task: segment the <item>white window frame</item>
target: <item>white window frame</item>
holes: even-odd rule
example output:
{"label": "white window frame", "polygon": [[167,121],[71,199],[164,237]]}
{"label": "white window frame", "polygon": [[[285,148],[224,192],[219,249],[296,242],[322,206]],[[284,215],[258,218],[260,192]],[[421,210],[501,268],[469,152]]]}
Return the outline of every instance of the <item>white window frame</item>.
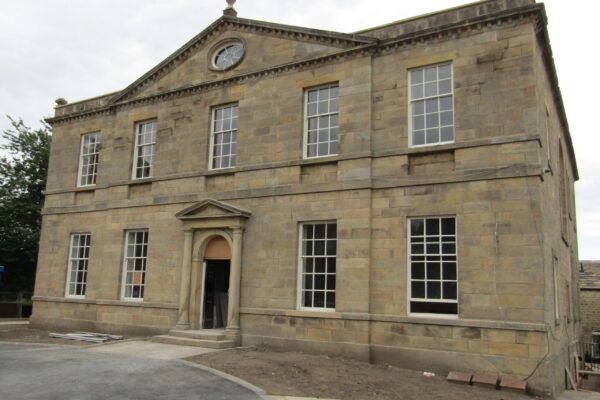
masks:
{"label": "white window frame", "polygon": [[[238,102],[217,106],[211,108],[211,118],[209,156],[208,170],[218,170],[235,168],[237,163],[237,140],[239,125],[239,105]],[[232,152],[230,146],[230,153],[227,155],[231,158],[232,154],[236,158],[235,162],[231,165],[224,167],[214,167],[213,163],[215,156],[215,136],[227,132],[231,134],[235,133],[236,138],[235,142],[230,140],[230,145],[235,143],[235,152]],[[215,124],[217,111],[226,109],[228,108],[237,109],[237,115],[235,118],[236,123],[235,125],[235,129],[233,129],[233,116],[231,119],[232,127],[228,130],[215,130]],[[222,152],[219,157],[223,156]]]}
{"label": "white window frame", "polygon": [[[85,294],[87,290],[87,276],[89,269],[89,254],[91,250],[91,233],[87,232],[82,232],[80,233],[73,233],[70,235],[68,260],[65,293],[65,298],[85,298]],[[87,248],[87,257],[73,257],[73,252],[75,240],[75,237],[83,237],[87,237],[87,245],[77,247]],[[84,274],[84,278],[81,283],[77,278],[77,272],[81,271],[78,267],[76,274],[76,282],[73,282],[72,277],[73,271],[74,273],[73,264],[77,261],[85,261],[85,268],[82,270]],[[83,294],[72,294],[70,289],[72,284],[77,285],[83,285]],[[78,244],[82,243],[78,239]]]}
{"label": "white window frame", "polygon": [[[454,215],[443,215],[439,216],[416,216],[407,218],[407,228],[406,226],[407,235],[407,303],[406,307],[407,315],[417,317],[449,319],[458,319],[460,310],[459,297],[459,283],[458,268],[459,264],[458,255],[458,218]],[[412,267],[411,260],[412,256],[411,241],[411,221],[417,219],[442,219],[444,218],[453,218],[455,225],[455,232],[454,236],[456,264],[456,300],[417,298],[412,299]],[[420,313],[411,311],[411,301],[446,303],[455,303],[457,306],[456,314],[434,313]],[[443,282],[443,270],[442,261],[440,261],[440,282]],[[439,236],[450,236],[441,234],[441,225]],[[443,290],[442,285],[439,290]],[[440,246],[440,255],[442,254]],[[424,244],[426,240],[424,236]]]}
{"label": "white window frame", "polygon": [[[157,125],[157,121],[155,118],[150,120],[142,121],[135,123],[135,141],[133,162],[132,169],[132,179],[136,180],[152,178],[154,175],[154,163],[156,147]],[[138,160],[141,156],[142,149],[145,147],[149,147],[152,146],[152,162],[150,165],[150,170],[148,176],[137,177],[137,164]],[[150,124],[154,124],[154,141],[150,143],[146,143],[142,144],[139,143],[139,131],[141,127]]]}
{"label": "white window frame", "polygon": [[[408,87],[407,91],[408,95],[408,139],[409,147],[413,148],[434,146],[439,145],[454,143],[456,139],[456,129],[454,95],[454,69],[452,61],[449,61],[408,69]],[[439,141],[434,143],[426,143],[417,145],[413,144],[413,113],[412,108],[413,101],[420,101],[442,97],[446,97],[451,96],[452,106],[452,117],[453,139],[449,141],[441,141],[441,123],[440,119],[439,102],[438,105],[438,119]],[[415,99],[412,98],[412,83],[411,72],[419,70],[424,70],[435,66],[437,68],[446,65],[450,65],[450,79],[451,83],[450,94],[446,93],[442,95],[437,94],[433,96],[425,96]],[[424,129],[425,140],[426,142],[426,125]],[[435,81],[439,83],[439,78]]]}
{"label": "white window frame", "polygon": [[553,298],[555,325],[559,325],[561,321],[560,318],[560,311],[559,280],[559,261],[553,250],[552,253],[552,270],[553,286],[554,294]]}
{"label": "white window frame", "polygon": [[[339,117],[339,105],[340,93],[339,82],[313,87],[304,89],[304,101],[303,136],[303,159],[315,159],[335,156],[339,155],[340,149],[340,140]],[[309,120],[312,118],[316,118],[328,116],[330,117],[335,115],[338,119],[338,124],[332,126],[337,128],[338,134],[336,141],[328,140],[328,143],[337,142],[337,151],[333,153],[329,152],[331,147],[328,147],[328,154],[323,155],[309,156],[308,151],[309,141],[308,143],[309,128]],[[317,91],[321,89],[325,89],[338,88],[338,93],[337,99],[338,105],[337,110],[333,112],[330,111],[326,113],[313,115],[309,116],[308,111],[309,102],[308,101],[310,92]],[[329,135],[328,139],[331,139],[331,131],[332,125],[328,125]]]}
{"label": "white window frame", "polygon": [[[91,132],[93,133],[88,133],[81,136],[80,153],[78,168],[77,187],[86,187],[95,186],[97,178],[98,172],[99,159],[100,145],[100,132]],[[84,154],[84,151],[86,138],[90,138],[95,136],[96,140],[96,145],[93,152],[88,153]],[[82,178],[85,176],[86,177],[92,176],[93,183],[82,183]],[[89,171],[90,166],[93,166],[93,174],[82,174],[84,167]],[[95,161],[91,163],[87,162],[91,157]]]}
{"label": "white window frame", "polygon": [[[304,311],[327,312],[335,312],[337,305],[337,269],[338,271],[337,259],[338,247],[337,220],[328,220],[326,221],[304,221],[299,223],[298,252],[297,294],[297,309]],[[304,265],[303,261],[304,257],[303,250],[303,228],[307,225],[316,225],[319,224],[336,224],[336,235],[335,239],[328,239],[326,234],[325,250],[327,247],[327,240],[335,240],[336,244],[336,253],[335,257],[331,257],[323,256],[327,258],[336,258],[336,264],[335,281],[336,288],[333,290],[327,290],[327,275],[333,275],[327,273],[327,265],[324,273],[325,275],[325,290],[324,307],[309,307],[303,306],[304,269]],[[335,307],[326,307],[327,303],[326,292],[335,292]],[[314,268],[312,274],[314,277]],[[314,282],[312,291],[314,291]]]}
{"label": "white window frame", "polygon": [[[124,246],[122,273],[121,296],[121,300],[126,301],[139,302],[143,302],[145,294],[146,278],[148,257],[149,245],[149,229],[133,229],[125,231]],[[128,257],[129,237],[130,233],[146,233],[146,256],[141,258],[145,258],[144,268],[141,277],[142,283],[138,285],[129,284],[127,283],[128,267],[128,260],[131,259],[140,258],[141,257]],[[126,290],[127,286],[142,286],[144,294],[140,297],[130,297],[126,296]],[[135,272],[135,269],[131,271]]]}

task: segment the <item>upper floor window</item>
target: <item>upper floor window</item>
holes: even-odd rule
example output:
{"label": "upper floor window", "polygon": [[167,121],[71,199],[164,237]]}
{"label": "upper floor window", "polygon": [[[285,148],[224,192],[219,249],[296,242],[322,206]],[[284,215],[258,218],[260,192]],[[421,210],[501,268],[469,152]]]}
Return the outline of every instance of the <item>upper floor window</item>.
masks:
{"label": "upper floor window", "polygon": [[90,242],[91,236],[89,233],[80,233],[71,235],[67,277],[66,294],[67,297],[85,297],[86,289],[88,265],[89,261]]}
{"label": "upper floor window", "polygon": [[98,165],[100,146],[100,138],[99,133],[90,133],[82,136],[81,143],[78,180],[78,186],[90,186],[96,184],[97,171]]}
{"label": "upper floor window", "polygon": [[304,158],[308,158],[329,156],[338,154],[339,144],[338,100],[339,96],[339,88],[337,83],[312,89],[306,90],[305,95],[304,148]]}
{"label": "upper floor window", "polygon": [[416,69],[409,71],[410,99],[409,111],[410,127],[410,146],[419,146],[454,142],[453,94],[452,64],[445,63]]}
{"label": "upper floor window", "polygon": [[456,222],[454,217],[430,217],[428,218],[413,218],[409,220],[409,297],[410,301],[409,308],[410,313],[453,315],[458,315]]}
{"label": "upper floor window", "polygon": [[299,292],[299,303],[301,308],[335,310],[336,280],[337,225],[334,221],[324,223],[305,223],[301,225],[301,242]]}
{"label": "upper floor window", "polygon": [[135,152],[133,170],[132,175],[134,179],[148,178],[153,176],[153,167],[155,150],[156,136],[156,120],[151,121],[141,122],[136,124]]}
{"label": "upper floor window", "polygon": [[123,281],[122,298],[129,300],[142,300],[144,297],[145,277],[147,260],[148,244],[148,230],[133,230],[126,232],[125,251],[123,271]]}
{"label": "upper floor window", "polygon": [[236,163],[237,132],[238,128],[238,104],[233,104],[225,106],[214,108],[212,114],[210,158],[210,169],[219,169],[235,167]]}

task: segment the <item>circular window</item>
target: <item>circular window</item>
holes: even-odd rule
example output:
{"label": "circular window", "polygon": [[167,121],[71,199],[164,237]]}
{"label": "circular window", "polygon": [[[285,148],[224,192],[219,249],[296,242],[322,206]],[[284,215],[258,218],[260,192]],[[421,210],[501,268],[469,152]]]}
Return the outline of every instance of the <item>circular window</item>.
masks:
{"label": "circular window", "polygon": [[213,52],[212,61],[213,67],[218,70],[225,70],[235,65],[240,62],[244,54],[245,49],[243,43],[238,41],[232,41],[234,42],[229,42],[217,48],[217,50]]}

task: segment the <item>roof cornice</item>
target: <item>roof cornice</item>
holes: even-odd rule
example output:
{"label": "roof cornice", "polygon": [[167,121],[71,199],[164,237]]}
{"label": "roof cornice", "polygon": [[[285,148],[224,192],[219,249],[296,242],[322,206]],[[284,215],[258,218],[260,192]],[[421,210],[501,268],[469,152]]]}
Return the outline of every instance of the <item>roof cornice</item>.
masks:
{"label": "roof cornice", "polygon": [[[483,16],[403,35],[383,41],[369,37],[370,43],[322,56],[297,61],[229,77],[221,79],[183,87],[129,100],[125,98],[118,99],[137,85],[135,82],[116,96],[107,105],[92,109],[46,119],[46,122],[53,124],[61,122],[112,113],[125,107],[151,103],[159,100],[187,95],[228,85],[242,83],[252,79],[298,70],[308,66],[313,66],[336,61],[355,55],[394,51],[408,46],[443,40],[453,35],[467,31],[482,30],[489,26],[502,24],[533,17],[543,10],[543,6],[537,4],[529,6],[521,7]],[[286,25],[273,24],[224,16],[218,20],[160,64],[136,82],[151,78],[160,70],[176,62],[175,58],[178,54],[182,56],[184,51],[191,51],[194,45],[199,45],[198,38],[205,36],[210,32],[215,32],[215,27],[226,20],[238,22],[244,24],[248,21],[277,27]]]}
{"label": "roof cornice", "polygon": [[120,109],[137,105],[147,104],[166,99],[184,96],[218,88],[224,86],[243,83],[253,79],[257,79],[266,76],[272,76],[293,71],[312,66],[334,62],[351,57],[370,54],[376,51],[376,44],[370,44],[344,50],[326,55],[279,65],[272,67],[217,80],[204,82],[197,84],[170,90],[143,97],[126,100],[92,109],[61,116],[44,119],[48,124],[56,124],[72,120],[77,120],[100,115],[105,115],[113,113]]}

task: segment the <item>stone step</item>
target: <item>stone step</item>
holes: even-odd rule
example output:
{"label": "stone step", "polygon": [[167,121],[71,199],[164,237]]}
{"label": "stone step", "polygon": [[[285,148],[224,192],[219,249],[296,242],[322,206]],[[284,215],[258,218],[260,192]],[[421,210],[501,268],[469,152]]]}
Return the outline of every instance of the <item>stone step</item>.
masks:
{"label": "stone step", "polygon": [[162,335],[158,336],[154,336],[152,339],[153,342],[168,344],[191,346],[215,349],[223,349],[232,348],[236,346],[234,341],[230,340],[206,340],[189,338],[176,336],[166,335]]}
{"label": "stone step", "polygon": [[207,329],[201,330],[181,330],[173,329],[169,331],[169,335],[173,336],[203,340],[207,340],[220,341],[226,340],[224,330],[211,330]]}

